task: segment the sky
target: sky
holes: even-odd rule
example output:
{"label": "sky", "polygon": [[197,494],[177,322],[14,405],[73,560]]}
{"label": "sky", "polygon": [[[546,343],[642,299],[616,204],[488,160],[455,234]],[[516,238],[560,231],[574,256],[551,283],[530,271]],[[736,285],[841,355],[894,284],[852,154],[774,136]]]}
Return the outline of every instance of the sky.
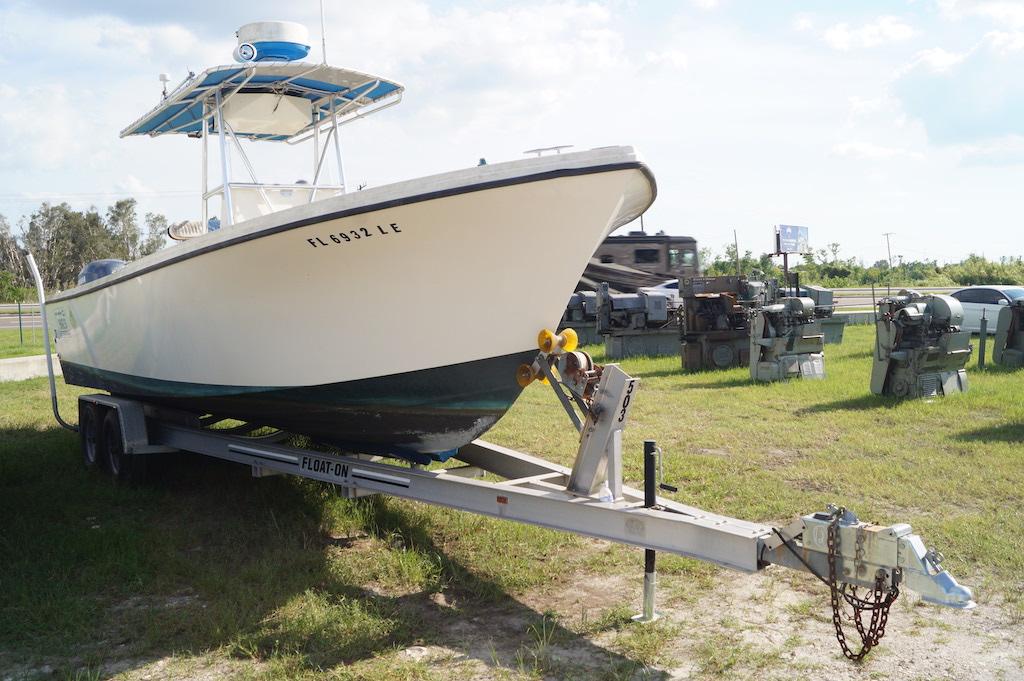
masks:
{"label": "sky", "polygon": [[[488,162],[520,159],[525,149],[571,144],[578,150],[616,144],[635,145],[655,173],[660,194],[644,219],[647,230],[689,235],[720,254],[736,230],[741,250],[770,251],[774,224],[808,225],[813,248],[840,243],[840,255],[871,263],[886,257],[885,232],[891,232],[893,259],[955,261],[973,252],[993,258],[1024,255],[1021,214],[1024,194],[1024,0],[861,0],[854,2],[775,0],[580,1],[325,0],[328,62],[395,79],[407,88],[402,104],[342,129],[348,183],[374,186]],[[227,2],[187,0],[164,4],[122,0],[0,1],[0,211],[15,228],[45,199],[101,208],[126,195],[138,198],[141,212],[162,212],[174,221],[199,217],[200,145],[184,136],[119,138],[119,131],[160,102],[159,73],[169,73],[172,86],[207,67],[231,63],[235,29],[250,21],[278,19],[305,23],[319,59],[319,6],[316,0]],[[274,149],[254,154],[261,180],[296,180],[309,158],[300,148]]]}

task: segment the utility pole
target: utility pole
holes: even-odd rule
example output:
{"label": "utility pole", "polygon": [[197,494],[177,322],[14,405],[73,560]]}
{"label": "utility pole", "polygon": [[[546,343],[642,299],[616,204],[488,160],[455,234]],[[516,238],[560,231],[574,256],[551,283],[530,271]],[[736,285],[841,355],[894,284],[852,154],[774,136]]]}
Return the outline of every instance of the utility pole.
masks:
{"label": "utility pole", "polygon": [[888,260],[890,271],[892,270],[892,256],[891,251],[890,236],[894,235],[894,232],[888,232],[883,234],[886,239],[888,258]]}
{"label": "utility pole", "polygon": [[738,239],[736,230],[734,228],[734,241],[735,255],[736,273],[737,277],[741,276],[741,272],[740,259],[738,247]]}

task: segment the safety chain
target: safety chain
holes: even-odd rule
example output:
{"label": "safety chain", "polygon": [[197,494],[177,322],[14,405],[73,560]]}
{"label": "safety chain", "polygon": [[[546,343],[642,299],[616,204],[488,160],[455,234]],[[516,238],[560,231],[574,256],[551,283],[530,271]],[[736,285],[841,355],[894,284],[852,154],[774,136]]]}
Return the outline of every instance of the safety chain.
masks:
{"label": "safety chain", "polygon": [[[873,647],[877,646],[884,635],[890,607],[899,595],[899,589],[894,585],[886,589],[886,574],[884,570],[878,570],[871,600],[858,598],[857,587],[846,584],[839,586],[836,577],[836,558],[839,542],[838,524],[845,512],[845,508],[838,508],[833,513],[832,519],[828,527],[828,558],[830,595],[833,614],[832,618],[838,641],[845,656],[851,660],[858,661],[864,658]],[[862,646],[860,652],[854,653],[847,644],[842,622],[843,611],[840,605],[840,596],[852,607],[854,623],[860,637]],[[871,611],[870,622],[866,630],[860,617],[865,610]],[[862,553],[861,538],[858,538],[857,555]]]}

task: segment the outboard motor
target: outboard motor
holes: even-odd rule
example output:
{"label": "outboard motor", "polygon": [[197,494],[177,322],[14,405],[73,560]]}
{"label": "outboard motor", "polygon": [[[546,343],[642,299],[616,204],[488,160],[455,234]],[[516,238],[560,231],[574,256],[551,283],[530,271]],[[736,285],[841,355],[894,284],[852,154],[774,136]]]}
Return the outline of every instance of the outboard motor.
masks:
{"label": "outboard motor", "polygon": [[966,392],[968,387],[965,366],[971,354],[970,333],[960,330],[964,315],[960,302],[953,297],[942,295],[923,295],[913,290],[902,290],[898,295],[884,298],[878,302],[879,316],[876,321],[876,342],[871,381],[872,393],[905,397],[935,397],[957,392]]}
{"label": "outboard motor", "polygon": [[118,259],[103,259],[101,260],[93,261],[85,265],[78,275],[77,280],[77,285],[82,285],[103,277],[107,276],[121,269],[126,265],[126,261]]}
{"label": "outboard motor", "polygon": [[1024,299],[1017,299],[1001,309],[997,319],[993,357],[994,363],[1007,367],[1017,367],[1024,366]]}
{"label": "outboard motor", "polygon": [[614,359],[632,356],[650,356],[673,355],[678,351],[678,334],[676,308],[678,298],[671,292],[644,290],[631,294],[611,293],[607,283],[602,283],[597,294],[597,333],[604,337],[607,357]]}
{"label": "outboard motor", "polygon": [[747,365],[749,361],[749,318],[751,309],[764,303],[767,288],[764,282],[750,281],[741,276],[684,278],[680,280],[681,305],[679,309],[682,364],[685,371],[728,368]]}
{"label": "outboard motor", "polygon": [[823,349],[824,337],[816,323],[815,300],[804,297],[785,297],[754,310],[750,338],[750,371],[752,379],[759,381],[776,381],[796,377],[823,379],[825,375]]}

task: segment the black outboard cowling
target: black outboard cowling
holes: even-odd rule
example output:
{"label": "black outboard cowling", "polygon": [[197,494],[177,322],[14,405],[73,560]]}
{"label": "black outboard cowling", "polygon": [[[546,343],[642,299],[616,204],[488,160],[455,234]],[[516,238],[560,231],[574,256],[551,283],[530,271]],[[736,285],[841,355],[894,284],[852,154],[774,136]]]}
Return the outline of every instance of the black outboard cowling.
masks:
{"label": "black outboard cowling", "polygon": [[77,284],[82,285],[103,277],[107,276],[117,271],[126,265],[126,261],[118,259],[103,259],[88,263],[80,272],[77,278]]}

